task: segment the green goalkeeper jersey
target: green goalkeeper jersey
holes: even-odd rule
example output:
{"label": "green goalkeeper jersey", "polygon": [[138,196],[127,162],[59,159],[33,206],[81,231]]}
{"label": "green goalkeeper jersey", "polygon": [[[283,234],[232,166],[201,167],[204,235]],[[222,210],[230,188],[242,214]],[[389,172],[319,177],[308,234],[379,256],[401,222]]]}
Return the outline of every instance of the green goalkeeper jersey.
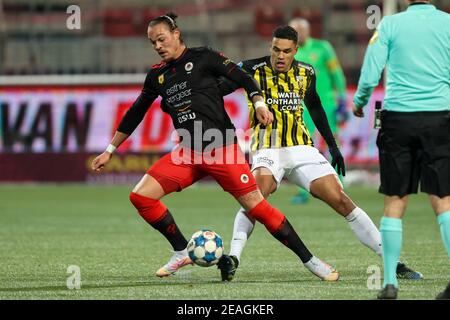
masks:
{"label": "green goalkeeper jersey", "polygon": [[[297,54],[295,55],[295,59],[310,64],[315,68],[317,80],[316,84],[316,88],[323,105],[333,133],[336,131],[336,117],[335,113],[337,106],[337,98],[345,99],[346,93],[346,86],[344,74],[331,45],[328,41],[309,38],[303,46],[299,47]],[[306,116],[305,121],[311,133],[314,131],[314,126],[308,114]],[[308,111],[305,108],[305,113]]]}

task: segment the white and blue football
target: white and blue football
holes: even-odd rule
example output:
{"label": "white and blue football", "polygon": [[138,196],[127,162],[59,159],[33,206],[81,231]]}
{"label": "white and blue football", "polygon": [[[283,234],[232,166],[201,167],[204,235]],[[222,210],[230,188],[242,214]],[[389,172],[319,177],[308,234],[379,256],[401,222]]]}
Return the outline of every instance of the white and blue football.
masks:
{"label": "white and blue football", "polygon": [[194,233],[188,243],[187,248],[190,259],[196,264],[203,267],[208,267],[216,264],[222,255],[224,250],[222,238],[218,234],[211,230],[204,229]]}

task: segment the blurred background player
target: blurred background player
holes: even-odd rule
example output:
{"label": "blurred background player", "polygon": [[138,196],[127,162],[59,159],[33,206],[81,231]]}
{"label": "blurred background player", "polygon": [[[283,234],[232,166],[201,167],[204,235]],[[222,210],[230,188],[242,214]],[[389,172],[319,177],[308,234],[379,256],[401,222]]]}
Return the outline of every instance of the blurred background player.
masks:
{"label": "blurred background player", "polygon": [[[300,18],[296,18],[290,21],[289,25],[297,31],[298,35],[298,50],[295,56],[296,60],[312,65],[316,73],[316,89],[321,101],[333,134],[337,140],[339,126],[343,125],[348,119],[348,113],[346,109],[346,83],[343,71],[332,46],[328,41],[321,39],[315,39],[310,36],[310,25],[307,19]],[[308,110],[305,109],[303,115],[304,122],[315,144],[320,151],[325,154],[326,147],[322,142],[319,136],[315,137],[315,127]],[[291,199],[291,203],[298,204],[307,202],[309,198],[309,193],[304,189],[300,188],[298,194]]]}
{"label": "blurred background player", "polygon": [[[381,255],[381,239],[379,231],[365,211],[355,205],[344,191],[336,173],[345,175],[344,160],[338,148],[316,89],[316,79],[314,67],[294,59],[297,49],[297,32],[290,25],[274,29],[272,42],[269,56],[244,61],[238,65],[250,73],[261,86],[264,98],[270,110],[274,115],[274,122],[265,126],[256,121],[254,105],[248,100],[250,125],[254,132],[252,147],[252,170],[262,194],[266,198],[277,190],[284,177],[326,203],[345,219],[358,239],[377,254]],[[232,280],[238,266],[243,249],[254,228],[254,221],[243,208],[236,214],[231,245],[230,256],[224,255],[219,261],[222,279],[228,281]],[[315,125],[327,143],[332,159],[332,165],[312,145],[312,140],[305,128],[302,118],[303,100],[310,113]],[[421,274],[415,272],[399,262],[397,266],[398,277],[411,278],[421,278]],[[239,85],[224,79],[220,84],[223,96],[235,90]]]}
{"label": "blurred background player", "polygon": [[[144,220],[163,235],[173,247],[174,253],[169,262],[155,272],[158,277],[166,277],[176,272],[182,267],[192,263],[186,249],[187,241],[174,220],[173,216],[160,200],[165,195],[184,189],[206,176],[210,175],[245,208],[251,218],[260,221],[274,237],[294,252],[311,272],[323,280],[337,281],[339,277],[338,272],[311,254],[283,214],[268,203],[262,195],[234,135],[229,139],[229,130],[234,134],[235,128],[225,110],[222,95],[217,86],[217,77],[222,76],[235,82],[245,89],[255,108],[255,118],[264,125],[269,125],[273,120],[273,116],[266,107],[259,87],[252,77],[238,67],[228,58],[205,47],[187,48],[175,21],[176,15],[170,13],[150,20],[148,31],[148,36],[158,54],[163,59],[161,63],[153,66],[146,78],[142,92],[122,119],[116,132],[107,150],[92,161],[93,170],[100,171],[110,160],[115,149],[121,145],[132,133],[143,119],[147,111],[160,94],[163,100],[164,111],[170,115],[181,140],[180,144],[170,153],[158,160],[146,173],[130,194],[130,200]],[[214,143],[204,137],[214,132]]]}
{"label": "blurred background player", "polygon": [[[378,192],[385,194],[384,207],[384,216],[381,220],[381,230],[384,272],[384,281],[383,288],[378,295],[378,299],[397,299],[398,283],[395,273],[396,263],[401,251],[402,243],[402,220],[407,204],[409,194],[417,193],[420,181],[421,191],[427,193],[432,207],[436,215],[442,238],[448,255],[450,256],[450,79],[449,75],[450,59],[450,15],[437,9],[427,1],[405,1],[410,4],[405,12],[383,18],[369,43],[365,56],[357,91],[353,99],[354,103],[353,110],[356,117],[364,117],[362,109],[368,102],[374,88],[378,83],[384,67],[387,66],[387,88],[381,120],[381,129],[378,134],[377,143],[379,150],[381,184]],[[446,289],[438,295],[438,299],[450,299],[450,281]]]}

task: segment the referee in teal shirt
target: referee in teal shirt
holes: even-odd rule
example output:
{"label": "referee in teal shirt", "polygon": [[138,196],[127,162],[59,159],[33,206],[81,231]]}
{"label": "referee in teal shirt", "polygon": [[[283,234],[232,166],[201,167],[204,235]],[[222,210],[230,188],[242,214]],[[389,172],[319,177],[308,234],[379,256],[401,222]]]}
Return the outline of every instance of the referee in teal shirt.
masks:
{"label": "referee in teal shirt", "polygon": [[[402,220],[410,193],[417,193],[419,182],[421,190],[429,195],[431,205],[436,214],[442,239],[450,258],[450,15],[437,9],[427,1],[407,1],[409,8],[404,12],[383,18],[369,43],[365,56],[357,89],[353,101],[353,114],[358,117],[364,117],[363,109],[379,81],[383,69],[387,65],[387,79],[386,92],[381,119],[381,128],[376,139],[379,150],[381,184],[379,192],[385,195],[384,216],[381,220],[381,229],[384,272],[384,281],[383,288],[378,294],[379,299],[397,299],[398,284],[395,271],[402,244]],[[437,295],[437,299],[450,299],[450,281],[445,290]]]}

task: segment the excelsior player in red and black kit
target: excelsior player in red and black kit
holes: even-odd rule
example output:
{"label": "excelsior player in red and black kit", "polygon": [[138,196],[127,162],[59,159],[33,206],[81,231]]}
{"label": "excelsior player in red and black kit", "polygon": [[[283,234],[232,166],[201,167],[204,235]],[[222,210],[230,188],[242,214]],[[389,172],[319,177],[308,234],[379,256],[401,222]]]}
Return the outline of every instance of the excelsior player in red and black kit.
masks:
{"label": "excelsior player in red and black kit", "polygon": [[268,125],[273,121],[273,116],[265,106],[260,88],[250,75],[236,66],[232,61],[208,48],[186,48],[175,21],[176,15],[169,14],[154,19],[149,23],[148,36],[157,52],[163,60],[161,64],[153,66],[146,78],[142,92],[123,118],[107,150],[93,160],[92,168],[99,172],[110,159],[116,147],[125,141],[138,125],[153,102],[158,96],[162,97],[163,111],[170,115],[181,139],[180,143],[174,150],[157,161],[147,172],[130,194],[130,200],[144,219],[167,238],[175,251],[170,261],[156,272],[157,276],[163,277],[172,274],[182,267],[191,263],[186,250],[187,242],[169,211],[160,201],[162,197],[170,193],[184,189],[205,176],[210,175],[228,192],[233,195],[251,217],[264,224],[271,234],[297,254],[307,268],[322,280],[335,281],[339,278],[338,272],[312,255],[305,246],[283,214],[264,200],[242,152],[236,142],[233,125],[224,108],[223,99],[217,84],[218,77],[223,76],[235,82],[244,88],[254,105],[256,117],[261,124]]}

